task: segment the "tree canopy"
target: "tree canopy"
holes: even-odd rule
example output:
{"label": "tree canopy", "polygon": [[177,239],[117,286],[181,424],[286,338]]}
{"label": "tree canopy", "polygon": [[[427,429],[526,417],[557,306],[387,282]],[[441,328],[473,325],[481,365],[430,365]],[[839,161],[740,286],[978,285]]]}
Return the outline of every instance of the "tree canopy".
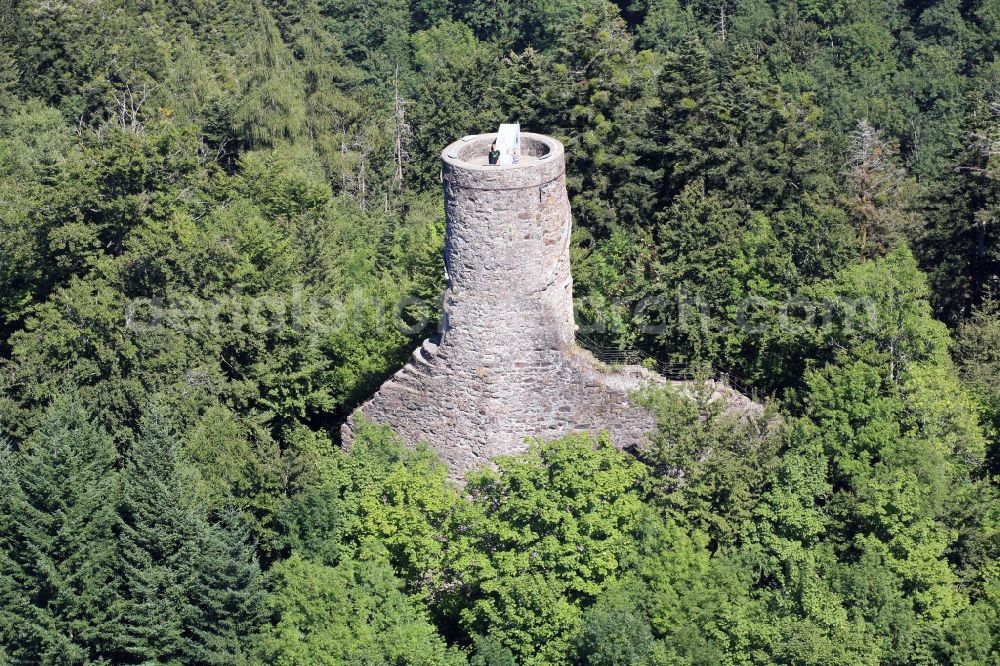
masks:
{"label": "tree canopy", "polygon": [[[902,2],[699,0],[315,0],[228,2],[18,0],[0,3],[0,663],[45,664],[748,665],[1000,664],[1000,252],[997,241],[1000,206],[1000,7],[992,0]],[[524,455],[500,459],[457,486],[428,446],[405,447],[389,428],[362,423],[350,451],[340,448],[339,426],[437,327],[443,288],[445,228],[437,156],[449,141],[511,120],[566,145],[577,324],[592,341],[732,383],[765,404],[761,413],[737,414],[697,383],[640,392],[633,399],[656,414],[657,426],[642,449],[625,453],[604,435],[531,440]]]}

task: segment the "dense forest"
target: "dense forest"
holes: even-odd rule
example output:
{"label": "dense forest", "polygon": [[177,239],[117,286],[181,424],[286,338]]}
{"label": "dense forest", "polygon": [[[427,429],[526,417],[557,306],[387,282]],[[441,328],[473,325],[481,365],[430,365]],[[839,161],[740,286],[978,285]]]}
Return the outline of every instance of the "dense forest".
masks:
{"label": "dense forest", "polygon": [[[1000,62],[1000,2],[994,0],[135,0],[0,0],[0,664],[533,665],[1000,665]],[[705,397],[652,389],[635,398],[657,413],[659,429],[641,456],[620,452],[604,437],[542,441],[455,486],[430,450],[404,448],[389,429],[366,423],[348,452],[340,450],[339,425],[437,325],[445,229],[438,156],[447,142],[508,120],[564,141],[574,216],[573,264],[580,330],[601,343],[709,372],[724,368],[768,404],[762,415],[734,416]]]}

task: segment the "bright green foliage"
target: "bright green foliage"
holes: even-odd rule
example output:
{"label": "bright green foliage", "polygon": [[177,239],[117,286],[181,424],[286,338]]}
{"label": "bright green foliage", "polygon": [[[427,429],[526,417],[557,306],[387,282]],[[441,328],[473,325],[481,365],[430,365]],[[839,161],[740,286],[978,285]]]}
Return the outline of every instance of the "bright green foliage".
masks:
{"label": "bright green foliage", "polygon": [[624,569],[629,550],[629,535],[643,509],[636,489],[644,470],[602,439],[592,443],[587,437],[569,437],[546,444],[536,442],[525,457],[499,460],[497,473],[485,473],[470,481],[467,491],[478,509],[461,528],[449,548],[449,567],[468,592],[468,600],[455,600],[464,607],[460,614],[462,626],[469,632],[494,636],[523,663],[561,663],[581,622],[581,606],[592,602]]}
{"label": "bright green foliage", "polygon": [[643,19],[636,29],[637,38],[640,46],[656,50],[658,52],[676,50],[683,42],[688,33],[695,25],[690,15],[686,13],[679,0],[644,0],[640,2],[635,2],[632,7],[633,11],[641,9],[643,15]]}
{"label": "bright green foliage", "polygon": [[430,451],[405,449],[394,433],[386,427],[366,424],[360,428],[349,453],[335,456],[316,474],[319,478],[289,503],[284,514],[291,546],[308,557],[333,565],[372,539],[382,543],[410,588],[437,588],[441,583],[444,550],[453,513],[460,510],[458,492],[445,482],[446,469]]}
{"label": "bright green foliage", "polygon": [[746,381],[756,384],[766,377],[795,375],[799,369],[790,366],[788,355],[776,352],[786,341],[787,331],[781,320],[781,308],[793,295],[792,286],[786,279],[797,274],[791,251],[778,240],[771,222],[759,214],[751,218],[749,227],[742,235],[737,251],[729,263],[729,292],[725,316],[730,325],[726,331],[724,350],[727,357],[744,359]]}
{"label": "bright green foliage", "polygon": [[633,347],[642,336],[638,325],[661,326],[663,318],[660,308],[663,304],[655,299],[647,302],[650,308],[632,308],[632,302],[637,295],[650,293],[650,281],[646,266],[655,256],[652,240],[646,230],[629,230],[619,227],[612,231],[609,237],[597,248],[593,234],[585,230],[577,229],[572,255],[574,279],[586,285],[587,293],[576,298],[577,306],[576,320],[582,334],[606,336],[623,347]]}
{"label": "bright green foliage", "polygon": [[281,666],[299,666],[385,663],[406,666],[446,666],[466,663],[460,651],[447,647],[428,620],[427,614],[405,595],[385,552],[375,548],[363,548],[354,556],[347,557],[334,567],[316,563],[297,555],[277,565],[272,571],[274,590],[268,599],[268,607],[276,621],[261,640],[261,657],[265,663]]}
{"label": "bright green foliage", "polygon": [[57,110],[36,103],[19,108],[0,116],[0,183],[0,251],[5,260],[0,265],[0,282],[4,287],[0,300],[0,325],[6,337],[13,325],[19,323],[30,305],[43,295],[46,278],[44,274],[44,242],[35,223],[31,221],[33,211],[39,203],[39,179],[70,151],[71,135]]}
{"label": "bright green foliage", "polygon": [[323,160],[328,178],[344,190],[352,191],[347,182],[364,175],[366,155],[364,145],[358,146],[360,138],[371,132],[371,125],[378,129],[378,120],[366,117],[366,107],[375,101],[357,86],[364,73],[348,61],[342,45],[330,31],[322,17],[318,2],[303,2],[304,14],[300,22],[290,29],[291,47],[304,80],[305,104],[305,127],[312,138],[313,148]]}
{"label": "bright green foliage", "polygon": [[932,317],[926,282],[909,250],[897,249],[884,258],[848,267],[830,281],[818,284],[809,294],[816,302],[822,303],[829,321],[804,330],[804,334],[828,349],[857,349],[859,354],[866,354],[865,345],[885,359],[889,376],[895,381],[908,363],[948,364],[948,336],[946,328]]}
{"label": "bright green foliage", "polygon": [[305,123],[305,103],[302,86],[298,79],[298,72],[283,43],[278,29],[266,8],[258,2],[255,7],[257,19],[247,51],[248,72],[244,81],[243,97],[235,114],[239,134],[251,148],[272,146],[283,141],[294,141],[302,134]]}
{"label": "bright green foliage", "polygon": [[210,405],[191,428],[184,444],[188,458],[197,466],[206,497],[213,506],[223,506],[230,498],[247,496],[252,493],[254,484],[268,475],[266,442],[258,441],[260,434],[243,422],[229,409],[221,405]]}
{"label": "bright green foliage", "polygon": [[1000,474],[1000,391],[1000,359],[997,355],[1000,348],[1000,322],[995,311],[995,304],[991,303],[978,310],[959,328],[955,343],[955,358],[963,379],[967,383],[969,390],[979,409],[980,419],[992,441],[987,462],[988,475],[993,476]]}
{"label": "bright green foliage", "polygon": [[691,396],[663,389],[648,391],[639,398],[639,403],[653,410],[657,414],[658,426],[651,449],[645,456],[651,472],[646,481],[648,497],[657,504],[685,518],[686,522],[706,532],[719,545],[733,545],[738,539],[743,524],[750,519],[756,502],[767,485],[778,462],[778,450],[781,444],[781,425],[773,410],[758,416],[737,416],[726,412],[724,402],[710,402],[710,390],[704,389]]}
{"label": "bright green foliage", "polygon": [[[438,267],[426,257],[439,253],[439,211],[418,207],[399,213],[370,215],[370,225],[355,225],[356,208],[345,200],[334,202],[321,166],[292,152],[245,155],[239,177],[223,177],[216,168],[199,166],[197,146],[167,126],[136,135],[109,128],[118,140],[97,139],[56,173],[71,184],[85,161],[91,165],[88,177],[107,186],[90,200],[71,185],[38,184],[37,198],[51,203],[38,211],[39,244],[21,244],[10,280],[26,288],[13,294],[13,314],[56,291],[18,335],[11,381],[32,387],[18,396],[23,408],[39,404],[68,378],[82,386],[108,428],[126,439],[149,394],[168,386],[186,385],[248,413],[249,420],[272,429],[266,439],[285,426],[324,414],[368,393],[410,345],[393,327],[394,305],[417,280]],[[387,238],[391,246],[410,244],[416,254],[393,268],[395,278],[384,274],[377,251]],[[60,207],[83,216],[79,222],[67,223]],[[177,182],[163,183],[173,168]],[[224,184],[213,193],[208,182]],[[62,376],[46,374],[58,367]]]}
{"label": "bright green foliage", "polygon": [[[913,663],[922,652],[962,654],[967,646],[948,644],[947,638],[930,630],[955,623],[968,604],[947,556],[957,536],[946,510],[947,497],[968,483],[964,447],[975,447],[976,432],[963,431],[962,415],[971,413],[964,404],[951,416],[926,412],[934,407],[927,403],[919,380],[901,389],[889,382],[884,371],[863,361],[843,361],[841,365],[810,376],[807,419],[797,426],[790,439],[792,447],[779,470],[786,489],[772,489],[761,502],[760,544],[764,550],[797,563],[794,577],[783,571],[784,584],[799,589],[801,575],[819,576],[810,604],[800,599],[797,612],[804,622],[819,623],[829,632],[849,632],[839,640],[846,646],[878,638],[879,652],[871,655],[882,663]],[[912,420],[903,416],[903,394],[907,394],[915,413]],[[943,429],[926,429],[926,423],[941,422]],[[837,584],[832,590],[821,582],[824,578]],[[932,395],[941,396],[940,383]]]}
{"label": "bright green foliage", "polygon": [[85,7],[70,3],[56,5],[33,0],[16,5],[4,18],[10,21],[17,65],[21,73],[22,95],[58,104],[72,120],[91,114],[101,118],[113,108],[112,91],[121,92],[126,85],[147,86],[164,75],[165,64],[163,54],[158,48],[162,43],[158,30],[146,31],[135,12],[122,11],[119,2],[101,0]]}
{"label": "bright green foliage", "polygon": [[630,573],[620,588],[631,599],[618,601],[641,611],[658,642],[652,647],[653,663],[685,665],[690,664],[746,663],[755,623],[768,621],[759,616],[762,610],[751,601],[747,573],[724,557],[711,555],[707,534],[672,518],[659,518],[653,513],[646,513],[636,537]]}
{"label": "bright green foliage", "polygon": [[[983,460],[983,443],[972,403],[958,384],[946,352],[944,330],[930,318],[925,288],[909,254],[897,252],[884,259],[850,269],[836,279],[834,289],[841,298],[863,299],[871,317],[848,326],[843,319],[831,334],[841,349],[836,362],[808,375],[804,418],[796,423],[778,471],[781,483],[767,493],[759,506],[758,540],[763,551],[799,562],[796,566],[830,582],[815,587],[815,602],[796,611],[804,622],[817,622],[819,609],[845,608],[821,621],[831,630],[848,632],[844,645],[873,640],[879,663],[918,663],[932,654],[960,662],[986,648],[980,637],[973,641],[956,641],[953,636],[968,615],[969,598],[962,590],[954,563],[983,556],[982,543],[961,535],[970,528],[968,518],[953,514],[952,498],[983,493],[975,479]],[[979,500],[990,516],[970,530],[978,534],[991,533],[996,501],[990,492]],[[802,586],[786,569],[781,575],[787,585]]]}
{"label": "bright green foliage", "polygon": [[414,180],[424,187],[431,186],[437,176],[441,149],[458,137],[480,132],[503,121],[499,108],[502,99],[499,94],[506,72],[494,47],[477,39],[469,28],[459,23],[445,22],[413,35],[414,62],[420,77],[417,92],[419,101],[407,113],[414,126],[412,152],[415,159]]}

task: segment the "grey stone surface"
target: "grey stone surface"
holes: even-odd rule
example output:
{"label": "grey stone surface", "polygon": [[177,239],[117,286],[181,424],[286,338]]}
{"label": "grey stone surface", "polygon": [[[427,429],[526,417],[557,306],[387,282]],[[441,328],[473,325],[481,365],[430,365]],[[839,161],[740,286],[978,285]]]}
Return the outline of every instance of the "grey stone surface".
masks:
{"label": "grey stone surface", "polygon": [[[393,426],[409,445],[425,441],[441,455],[455,479],[497,456],[522,452],[528,437],[554,438],[570,433],[608,431],[617,447],[640,447],[656,423],[651,413],[632,405],[628,395],[648,382],[663,383],[664,378],[635,366],[612,370],[575,345],[569,246],[572,219],[566,188],[564,149],[560,142],[542,135],[522,133],[522,162],[506,166],[487,166],[484,159],[493,135],[478,135],[455,142],[442,153],[447,230],[445,255],[447,275],[444,319],[441,333],[414,351],[412,359],[359,408],[368,420]],[[343,442],[350,446],[357,412],[342,427]]]}

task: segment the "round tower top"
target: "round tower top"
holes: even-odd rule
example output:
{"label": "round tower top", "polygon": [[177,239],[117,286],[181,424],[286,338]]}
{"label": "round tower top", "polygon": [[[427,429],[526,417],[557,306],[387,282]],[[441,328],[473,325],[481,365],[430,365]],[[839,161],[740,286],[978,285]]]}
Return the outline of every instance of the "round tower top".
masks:
{"label": "round tower top", "polygon": [[565,169],[564,148],[561,142],[549,136],[523,131],[520,135],[521,154],[518,163],[502,165],[489,165],[488,160],[491,145],[497,137],[496,133],[468,135],[447,146],[442,153],[443,170],[442,176],[446,183],[460,187],[488,190],[517,189],[542,185],[562,176]]}

